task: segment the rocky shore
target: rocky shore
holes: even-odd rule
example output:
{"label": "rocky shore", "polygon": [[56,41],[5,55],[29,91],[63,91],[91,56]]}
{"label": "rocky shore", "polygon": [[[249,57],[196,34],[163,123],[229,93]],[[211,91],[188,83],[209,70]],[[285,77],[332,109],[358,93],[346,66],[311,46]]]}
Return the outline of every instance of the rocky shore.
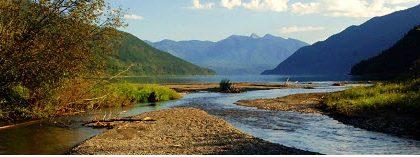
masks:
{"label": "rocky shore", "polygon": [[329,93],[306,93],[302,94],[297,94],[271,99],[242,100],[235,103],[235,104],[243,106],[254,107],[261,109],[287,111],[309,113],[317,113],[327,115],[343,123],[367,130],[381,132],[414,139],[420,140],[420,117],[417,115],[406,115],[396,114],[391,111],[384,110],[381,114],[362,114],[350,117],[339,113],[323,104],[323,100],[327,95]]}
{"label": "rocky shore", "polygon": [[150,154],[159,155],[177,155],[181,154],[185,155],[192,154],[251,154],[255,155],[264,154],[317,154],[314,153],[287,147],[262,140],[241,132],[222,119],[212,116],[201,110],[192,108],[176,108],[146,113],[130,118],[133,119],[150,119],[147,121],[136,121],[119,123],[111,129],[82,143],[78,146],[72,149],[71,154],[97,154],[104,155],[108,154],[117,155],[129,154],[146,155]]}

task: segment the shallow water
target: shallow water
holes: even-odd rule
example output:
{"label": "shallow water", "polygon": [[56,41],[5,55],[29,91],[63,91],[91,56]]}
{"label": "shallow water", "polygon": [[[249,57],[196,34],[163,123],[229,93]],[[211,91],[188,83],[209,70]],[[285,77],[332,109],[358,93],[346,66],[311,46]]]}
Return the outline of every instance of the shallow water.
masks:
{"label": "shallow water", "polygon": [[391,135],[364,130],[343,124],[327,116],[319,114],[313,114],[290,112],[261,110],[251,107],[244,107],[235,105],[232,103],[242,99],[271,98],[297,93],[314,92],[329,92],[343,90],[339,87],[330,87],[313,90],[299,89],[287,89],[264,91],[255,91],[242,94],[231,95],[214,93],[210,94],[206,93],[189,95],[187,99],[193,99],[189,102],[201,102],[199,103],[187,103],[181,106],[197,107],[205,110],[210,113],[226,120],[239,129],[256,137],[272,142],[309,151],[318,152],[325,154],[420,154],[420,141],[396,137]]}
{"label": "shallow water", "polygon": [[117,115],[121,117],[135,115],[146,112],[174,107],[194,107],[202,109],[213,115],[223,118],[239,129],[256,137],[269,141],[300,149],[328,154],[420,154],[420,141],[406,139],[375,132],[368,131],[343,124],[329,117],[318,114],[308,114],[289,112],[261,110],[251,107],[239,106],[232,104],[238,100],[246,99],[269,98],[273,98],[297,93],[318,92],[330,92],[343,90],[343,87],[334,87],[323,85],[319,88],[315,89],[282,89],[262,91],[255,91],[237,94],[203,93],[197,93],[186,95],[183,99],[165,102],[156,105],[142,104],[124,108],[118,108],[104,109],[79,116],[62,117],[54,120],[60,123],[71,124],[64,127],[59,127],[50,125],[40,122],[29,124],[7,129],[0,130],[0,154],[61,154],[65,153],[74,146],[83,141],[103,131],[80,126],[82,122],[87,119],[94,116],[102,116],[106,114]]}

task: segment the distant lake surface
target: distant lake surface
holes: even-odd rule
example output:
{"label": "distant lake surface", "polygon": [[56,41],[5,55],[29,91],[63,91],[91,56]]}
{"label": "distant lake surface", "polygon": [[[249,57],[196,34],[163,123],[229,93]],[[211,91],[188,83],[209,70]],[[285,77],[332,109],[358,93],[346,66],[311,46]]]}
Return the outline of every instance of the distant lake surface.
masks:
{"label": "distant lake surface", "polygon": [[323,81],[321,82],[330,81],[360,81],[369,80],[369,78],[361,77],[357,77],[349,75],[215,75],[211,76],[142,76],[126,77],[116,78],[116,81],[126,81],[132,83],[217,83],[224,79],[228,79],[234,82],[244,82],[265,83],[280,83],[289,81],[290,82],[314,82]]}

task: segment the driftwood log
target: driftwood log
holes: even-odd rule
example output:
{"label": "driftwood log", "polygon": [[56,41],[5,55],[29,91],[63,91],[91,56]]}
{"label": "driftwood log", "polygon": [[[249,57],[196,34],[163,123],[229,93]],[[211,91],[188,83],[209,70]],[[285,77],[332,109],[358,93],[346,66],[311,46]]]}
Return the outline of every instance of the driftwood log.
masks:
{"label": "driftwood log", "polygon": [[146,121],[150,122],[157,121],[149,117],[146,117],[141,119],[123,118],[115,118],[111,119],[95,120],[83,123],[82,125],[85,126],[97,128],[101,128],[105,127],[108,128],[112,128],[115,124],[112,123],[117,122],[131,122],[142,121]]}

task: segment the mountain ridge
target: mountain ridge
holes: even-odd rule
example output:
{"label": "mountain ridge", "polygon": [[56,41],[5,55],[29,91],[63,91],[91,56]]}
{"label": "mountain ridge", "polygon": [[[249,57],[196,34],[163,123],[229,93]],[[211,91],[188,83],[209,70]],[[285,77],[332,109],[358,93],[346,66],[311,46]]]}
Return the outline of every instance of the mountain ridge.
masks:
{"label": "mountain ridge", "polygon": [[[167,39],[157,42],[151,43],[151,45],[157,48],[168,52],[174,55],[201,66],[215,70],[219,74],[258,74],[267,68],[275,67],[278,60],[284,60],[298,49],[309,44],[302,41],[290,38],[287,39],[269,34],[267,34],[261,37],[254,33],[249,36],[237,35],[232,35],[226,38],[216,42],[195,40],[183,41],[175,41],[171,40],[169,44]],[[194,47],[193,42],[200,46]]]}
{"label": "mountain ridge", "polygon": [[318,42],[310,46],[304,47],[300,49],[286,60],[282,62],[275,68],[271,70],[267,70],[261,73],[265,75],[274,74],[349,74],[353,65],[362,60],[367,59],[376,55],[382,51],[390,47],[403,37],[406,32],[415,26],[420,25],[420,5],[405,10],[399,11],[383,16],[373,18],[358,26],[350,26],[341,32],[334,35],[323,41]]}
{"label": "mountain ridge", "polygon": [[361,61],[352,68],[351,73],[353,75],[372,75],[391,76],[389,77],[413,73],[419,73],[420,63],[420,44],[417,42],[420,41],[420,27],[418,26],[409,31],[403,38],[390,48],[384,51],[380,54],[376,56],[366,60]]}

